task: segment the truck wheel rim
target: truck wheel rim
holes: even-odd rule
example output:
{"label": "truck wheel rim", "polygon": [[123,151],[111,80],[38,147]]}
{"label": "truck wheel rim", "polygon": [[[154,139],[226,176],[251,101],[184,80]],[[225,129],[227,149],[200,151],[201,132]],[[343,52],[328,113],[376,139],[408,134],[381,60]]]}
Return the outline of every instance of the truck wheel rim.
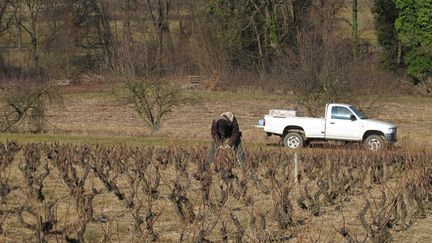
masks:
{"label": "truck wheel rim", "polygon": [[298,137],[292,136],[287,139],[287,143],[288,147],[292,148],[296,148],[299,147],[300,141]]}
{"label": "truck wheel rim", "polygon": [[377,139],[370,139],[368,142],[368,146],[370,150],[374,150],[374,151],[379,149],[381,148],[381,144],[379,140]]}

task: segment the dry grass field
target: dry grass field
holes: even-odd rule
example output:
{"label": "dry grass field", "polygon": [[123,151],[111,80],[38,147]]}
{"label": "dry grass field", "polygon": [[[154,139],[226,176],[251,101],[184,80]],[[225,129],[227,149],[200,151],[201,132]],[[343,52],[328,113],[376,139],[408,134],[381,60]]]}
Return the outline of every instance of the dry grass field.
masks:
{"label": "dry grass field", "polygon": [[[186,105],[178,108],[168,115],[159,134],[153,134],[145,128],[133,108],[119,105],[108,87],[92,85],[66,88],[63,108],[49,110],[50,130],[47,134],[1,134],[1,140],[17,140],[21,150],[12,153],[14,145],[1,146],[0,196],[3,202],[0,206],[1,242],[35,241],[38,232],[38,237],[49,242],[65,242],[71,238],[78,239],[80,231],[85,242],[142,242],[154,239],[159,242],[183,241],[188,242],[220,241],[255,242],[259,241],[326,242],[358,241],[379,242],[386,240],[397,242],[430,242],[432,238],[431,221],[432,123],[432,99],[424,97],[387,97],[372,117],[397,123],[399,138],[396,149],[375,154],[356,148],[335,147],[306,149],[299,154],[299,183],[293,177],[293,153],[277,146],[279,140],[275,137],[267,138],[261,130],[252,127],[270,108],[294,108],[294,96],[275,95],[258,91],[230,92],[197,91],[195,95],[200,96],[200,104]],[[219,159],[209,167],[205,166],[212,118],[227,110],[234,112],[238,118],[248,156],[244,167],[233,163],[232,155],[222,153]]]}
{"label": "dry grass field", "polygon": [[[282,95],[248,90],[241,92],[222,92],[198,91],[192,94],[200,98],[197,104],[184,105],[174,109],[172,113],[168,114],[159,133],[153,134],[146,128],[132,106],[121,105],[116,99],[109,86],[88,85],[88,86],[73,86],[65,88],[64,103],[62,107],[56,107],[48,111],[48,118],[50,122],[50,131],[45,135],[13,134],[6,134],[0,135],[1,140],[17,138],[23,141],[40,141],[91,142],[102,143],[155,144],[207,144],[210,140],[210,128],[212,119],[224,111],[231,111],[236,114],[241,129],[243,133],[243,140],[248,143],[260,146],[267,143],[278,144],[278,138],[274,137],[267,139],[262,130],[251,127],[271,109],[295,109],[295,95]],[[398,127],[399,144],[411,144],[432,147],[432,97],[398,96],[396,97],[384,97],[375,110],[380,111],[367,115],[374,118],[395,123]]]}

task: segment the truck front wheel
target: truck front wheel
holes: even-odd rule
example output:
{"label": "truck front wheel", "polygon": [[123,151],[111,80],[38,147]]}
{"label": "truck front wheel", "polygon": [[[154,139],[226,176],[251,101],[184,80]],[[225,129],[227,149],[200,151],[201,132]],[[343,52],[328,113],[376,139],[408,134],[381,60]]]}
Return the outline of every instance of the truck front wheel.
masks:
{"label": "truck front wheel", "polygon": [[376,151],[384,148],[385,147],[385,143],[383,138],[381,137],[383,136],[375,135],[371,135],[366,138],[364,143],[367,149],[374,151]]}
{"label": "truck front wheel", "polygon": [[284,136],[283,141],[283,143],[285,147],[288,147],[292,149],[298,149],[303,147],[304,143],[304,139],[302,135],[298,133],[294,132],[289,132]]}

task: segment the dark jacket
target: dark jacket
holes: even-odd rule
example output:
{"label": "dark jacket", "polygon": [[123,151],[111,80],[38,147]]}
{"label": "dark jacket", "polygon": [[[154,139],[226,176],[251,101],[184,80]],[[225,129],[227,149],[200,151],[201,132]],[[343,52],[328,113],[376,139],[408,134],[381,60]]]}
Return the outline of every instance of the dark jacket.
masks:
{"label": "dark jacket", "polygon": [[223,143],[226,139],[230,139],[228,141],[228,145],[233,146],[237,146],[240,141],[240,132],[238,124],[235,116],[233,116],[232,121],[225,116],[222,115],[217,118],[213,120],[212,125],[211,132],[213,139],[215,143],[219,144]]}

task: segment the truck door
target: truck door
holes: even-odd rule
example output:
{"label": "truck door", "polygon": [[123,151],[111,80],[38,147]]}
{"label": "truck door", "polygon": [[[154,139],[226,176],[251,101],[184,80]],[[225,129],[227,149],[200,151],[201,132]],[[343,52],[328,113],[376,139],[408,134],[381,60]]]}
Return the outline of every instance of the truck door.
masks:
{"label": "truck door", "polygon": [[327,112],[326,123],[326,129],[325,133],[327,139],[333,139],[354,140],[359,140],[360,128],[360,121],[354,114],[351,110],[346,107],[342,106],[336,106],[331,107],[330,115]]}

